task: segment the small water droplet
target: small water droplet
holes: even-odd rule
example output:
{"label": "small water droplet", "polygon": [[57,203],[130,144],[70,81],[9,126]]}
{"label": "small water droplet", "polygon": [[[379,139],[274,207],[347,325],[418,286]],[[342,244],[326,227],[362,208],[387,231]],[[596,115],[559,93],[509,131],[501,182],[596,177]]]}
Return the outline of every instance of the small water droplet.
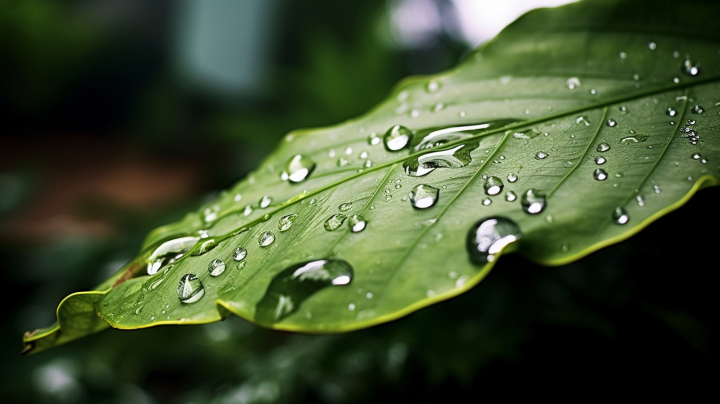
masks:
{"label": "small water droplet", "polygon": [[353,311],[357,308],[356,307],[355,304],[351,303],[349,304],[348,305],[348,310]]}
{"label": "small water droplet", "polygon": [[679,77],[673,77],[673,82],[676,84],[678,84],[680,81]]}
{"label": "small water droplet", "polygon": [[398,151],[406,147],[409,143],[412,137],[412,131],[405,127],[400,125],[395,125],[388,130],[384,136],[383,141],[386,150],[391,151]]}
{"label": "small water droplet", "polygon": [[485,207],[486,206],[490,205],[492,202],[492,200],[488,198],[487,198],[482,201],[482,203]]}
{"label": "small water droplet", "polygon": [[504,186],[503,182],[500,178],[493,176],[489,176],[484,184],[484,189],[486,194],[491,196],[499,194],[502,190]]}
{"label": "small water droplet", "polygon": [[667,107],[666,113],[667,115],[672,117],[676,116],[677,112],[676,110],[671,107],[669,107],[668,109]]}
{"label": "small water droplet", "polygon": [[566,82],[566,86],[570,89],[572,90],[581,85],[581,84],[580,80],[576,77],[570,77]]}
{"label": "small water droplet", "polygon": [[643,207],[645,204],[643,197],[641,195],[637,195],[636,198],[637,204],[641,207]]}
{"label": "small water droplet", "polygon": [[629,217],[627,213],[624,208],[620,207],[616,207],[613,211],[612,217],[615,223],[618,224],[623,225],[625,224],[629,221]]}
{"label": "small water droplet", "polygon": [[606,159],[605,158],[601,156],[597,156],[596,158],[595,156],[595,162],[597,165],[601,165],[605,163],[606,161]]}
{"label": "small water droplet", "polygon": [[179,300],[183,303],[193,303],[199,300],[204,294],[204,288],[200,278],[199,280],[195,274],[185,274],[179,282],[177,292]]}
{"label": "small water droplet", "polygon": [[243,213],[244,216],[249,216],[253,211],[253,210],[252,206],[248,205],[244,208]]}
{"label": "small water droplet", "polygon": [[548,157],[548,154],[542,151],[540,151],[536,153],[534,157],[538,160],[544,159]]}
{"label": "small water droplet", "polygon": [[267,247],[271,245],[275,240],[275,236],[272,232],[268,231],[266,231],[259,235],[258,239],[258,243],[260,247]]}
{"label": "small water droplet", "polygon": [[508,181],[511,183],[513,183],[517,181],[518,180],[518,176],[517,175],[513,173],[509,173],[507,177]]}
{"label": "small water droplet", "polygon": [[619,107],[619,109],[622,113],[626,113],[627,111],[627,107],[624,105],[623,105]]}
{"label": "small water droplet", "polygon": [[627,58],[627,53],[625,52],[620,52],[619,55],[620,58],[624,60],[625,59]]}
{"label": "small water droplet", "polygon": [[540,135],[540,132],[535,128],[531,128],[521,131],[517,131],[513,133],[513,137],[518,139],[522,139],[529,140],[533,139]]}
{"label": "small water droplet", "polygon": [[243,247],[238,247],[234,250],[233,255],[233,259],[236,261],[241,261],[245,259],[247,255],[247,250]]}
{"label": "small water droplet", "polygon": [[368,299],[369,300],[373,298],[373,293],[369,292],[367,292],[365,296],[367,300]]}
{"label": "small water droplet", "polygon": [[655,50],[657,48],[657,44],[654,42],[649,42],[647,45],[649,50]]}
{"label": "small water droplet", "polygon": [[700,72],[700,65],[693,61],[689,59],[686,59],[683,63],[681,69],[682,72],[689,76],[697,76]]}
{"label": "small water droplet", "polygon": [[602,169],[598,168],[599,169],[594,170],[593,175],[594,179],[599,181],[603,181],[607,179],[608,177],[608,175],[606,171]]}
{"label": "small water droplet", "polygon": [[315,168],[316,164],[311,158],[298,154],[288,160],[285,171],[288,180],[292,183],[298,183],[307,179]]}
{"label": "small water droplet", "polygon": [[352,147],[347,147],[345,151],[346,156],[347,155],[351,155],[353,151]]}
{"label": "small water droplet", "polygon": [[349,226],[352,232],[355,233],[363,231],[366,228],[367,222],[364,218],[365,217],[356,214],[352,215],[349,219]]}
{"label": "small water droplet", "polygon": [[478,221],[469,231],[466,243],[471,262],[478,265],[483,265],[496,259],[495,255],[501,252],[505,247],[521,238],[521,233],[519,228],[516,223],[509,219],[501,217],[492,217]]}
{"label": "small water droplet", "polygon": [[432,207],[437,202],[439,195],[439,189],[428,185],[420,184],[415,186],[412,190],[410,194],[410,199],[412,206],[416,209],[424,209]]}
{"label": "small water droplet", "polygon": [[592,95],[596,95],[597,94],[597,90],[595,89],[590,89],[589,93]]}
{"label": "small water droplet", "polygon": [[214,206],[205,209],[203,213],[203,218],[206,223],[211,222],[217,219],[220,208],[218,205],[212,205]]}
{"label": "small water droplet", "polygon": [[705,112],[704,108],[699,105],[696,105],[691,108],[691,112],[694,114],[701,114]]}
{"label": "small water droplet", "polygon": [[691,157],[695,160],[697,160],[701,159],[702,156],[698,153],[694,153]]}
{"label": "small water droplet", "polygon": [[591,124],[591,123],[588,119],[583,116],[578,116],[580,117],[576,118],[576,124],[583,124],[586,126],[590,126]]}
{"label": "small water droplet", "polygon": [[264,195],[259,202],[259,207],[265,209],[263,208],[267,208],[270,205],[272,201],[272,197],[271,197],[268,195]]}
{"label": "small water droplet", "polygon": [[506,201],[511,202],[515,201],[517,199],[517,195],[512,191],[508,191],[506,194],[506,198],[505,196]]}
{"label": "small water droplet", "polygon": [[658,185],[654,185],[653,188],[654,192],[657,194],[659,194],[661,191]]}
{"label": "small water droplet", "polygon": [[444,109],[445,105],[443,102],[439,102],[435,104],[432,109],[433,112],[438,112]]}
{"label": "small water droplet", "polygon": [[342,157],[337,160],[336,165],[339,167],[344,167],[351,163],[350,162],[350,161]]}
{"label": "small water droplet", "polygon": [[165,265],[173,263],[198,242],[200,238],[194,237],[184,237],[172,240],[163,243],[155,249],[148,259],[147,270],[147,275],[154,275]]}
{"label": "small water droplet", "polygon": [[368,144],[373,146],[376,145],[380,144],[381,140],[380,137],[378,137],[376,133],[372,133],[368,136],[367,140]]}
{"label": "small water droplet", "polygon": [[324,224],[324,228],[328,231],[334,231],[341,227],[347,217],[346,215],[339,213],[331,216],[326,220]]}
{"label": "small water droplet", "polygon": [[208,270],[211,276],[218,276],[222,274],[225,270],[226,266],[223,260],[221,259],[215,259],[208,265]]}
{"label": "small water droplet", "polygon": [[367,159],[369,155],[367,151],[364,151],[360,153],[359,156],[360,159]]}
{"label": "small water droplet", "polygon": [[432,93],[438,91],[440,88],[440,83],[434,80],[430,81],[429,81],[426,86],[426,91]]}
{"label": "small water droplet", "polygon": [[277,224],[277,227],[280,232],[284,232],[290,229],[292,226],[297,217],[297,214],[293,213],[281,217]]}
{"label": "small water droplet", "polygon": [[529,214],[537,214],[541,212],[545,209],[546,205],[546,196],[544,192],[538,190],[532,189],[528,189],[522,196],[521,201],[521,205],[524,211]]}
{"label": "small water droplet", "polygon": [[338,209],[342,212],[346,212],[352,209],[353,206],[351,202],[347,202],[349,203],[344,203],[340,205],[339,205]]}
{"label": "small water droplet", "polygon": [[613,119],[608,119],[606,123],[607,126],[611,127],[615,127],[617,125],[617,121],[616,121]]}

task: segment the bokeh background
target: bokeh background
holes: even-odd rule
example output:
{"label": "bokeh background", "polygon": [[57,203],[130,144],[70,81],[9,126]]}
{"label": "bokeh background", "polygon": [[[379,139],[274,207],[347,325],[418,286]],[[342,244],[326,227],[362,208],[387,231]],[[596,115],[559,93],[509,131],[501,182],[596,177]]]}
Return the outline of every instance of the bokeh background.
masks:
{"label": "bokeh background", "polygon": [[543,268],[516,256],[503,257],[490,276],[471,292],[386,325],[342,335],[314,336],[264,330],[236,317],[205,326],[167,326],[135,331],[110,330],[37,355],[20,358],[22,332],[52,324],[57,303],[67,294],[93,287],[135,255],[145,234],[155,227],[176,220],[245,176],[292,129],[334,124],[363,113],[384,98],[396,82],[407,75],[435,73],[456,65],[461,58],[529,8],[558,5],[564,1],[398,0],[335,1],[331,0],[3,0],[0,4],[0,272],[0,403],[189,403],[314,402],[337,403],[487,399],[572,395],[581,400],[630,388],[646,396],[676,391],[688,398],[712,389],[715,342],[714,249],[718,190],[702,190],[689,204],[655,223],[634,238],[561,268]]}

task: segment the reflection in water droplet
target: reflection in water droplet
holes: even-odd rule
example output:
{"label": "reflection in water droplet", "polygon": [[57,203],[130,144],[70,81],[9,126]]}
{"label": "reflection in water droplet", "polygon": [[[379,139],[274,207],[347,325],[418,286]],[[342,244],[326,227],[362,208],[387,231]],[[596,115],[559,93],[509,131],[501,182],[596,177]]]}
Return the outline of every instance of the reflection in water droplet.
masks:
{"label": "reflection in water droplet", "polygon": [[611,148],[609,144],[604,142],[600,144],[599,144],[596,149],[599,152],[604,152],[610,150],[610,148]]}
{"label": "reflection in water droplet", "polygon": [[484,184],[485,193],[492,196],[500,193],[503,189],[504,185],[500,178],[494,176],[490,176]]}
{"label": "reflection in water droplet", "polygon": [[214,206],[205,209],[203,213],[203,219],[207,224],[207,222],[211,222],[217,219],[220,208],[218,205],[212,205]]}
{"label": "reflection in water droplet", "polygon": [[344,167],[351,163],[350,162],[350,161],[342,157],[338,159],[336,165],[339,167]]}
{"label": "reflection in water droplet", "polygon": [[606,171],[602,169],[599,168],[594,171],[593,174],[594,179],[598,180],[599,181],[603,181],[607,179],[608,175]]}
{"label": "reflection in water droplet", "polygon": [[324,228],[328,231],[332,231],[336,230],[342,226],[347,217],[346,215],[339,213],[333,215],[326,220],[324,224]]}
{"label": "reflection in water droplet", "polygon": [[277,227],[280,232],[284,232],[290,229],[292,226],[298,215],[294,213],[283,216],[278,222]]}
{"label": "reflection in water droplet", "polygon": [[638,143],[646,141],[649,137],[649,135],[645,134],[639,134],[637,135],[629,136],[621,139],[620,142],[623,144],[627,144]]}
{"label": "reflection in water droplet", "polygon": [[644,199],[641,195],[637,195],[636,198],[637,204],[641,207],[645,205],[645,203]]}
{"label": "reflection in water droplet", "polygon": [[607,126],[611,127],[615,127],[617,125],[617,121],[616,121],[613,119],[608,119],[606,123]]}
{"label": "reflection in water droplet", "polygon": [[671,107],[669,107],[666,111],[666,113],[667,115],[672,117],[676,116],[677,112],[676,110]]}
{"label": "reflection in water droplet", "polygon": [[348,202],[349,203],[344,203],[340,205],[339,205],[338,209],[342,212],[346,212],[352,209],[352,203]]}
{"label": "reflection in water droplet", "polygon": [[275,240],[275,236],[272,232],[268,231],[266,231],[259,235],[258,239],[258,243],[260,247],[266,247],[272,245]]}
{"label": "reflection in water droplet", "polygon": [[696,105],[691,108],[691,112],[694,114],[701,114],[705,112],[704,108],[699,105]]}
{"label": "reflection in water droplet", "polygon": [[511,202],[515,201],[517,199],[517,195],[512,191],[508,191],[506,194],[506,198],[505,196],[506,201]]}
{"label": "reflection in water droplet", "polygon": [[433,206],[437,202],[439,195],[439,189],[428,185],[421,184],[415,186],[412,190],[410,194],[410,200],[413,207],[417,209],[425,209]]}
{"label": "reflection in water droplet", "polygon": [[524,211],[529,214],[537,214],[541,212],[545,209],[546,205],[546,196],[544,192],[538,190],[532,189],[528,189],[522,196],[521,201],[521,205]]}
{"label": "reflection in water droplet", "polygon": [[521,238],[521,233],[519,228],[516,223],[509,219],[501,217],[492,217],[478,221],[469,231],[466,243],[471,262],[478,265],[483,265],[496,259],[495,255],[501,252],[505,247]]}
{"label": "reflection in water droplet", "polygon": [[412,137],[412,131],[405,127],[400,125],[395,125],[390,128],[386,133],[383,138],[383,142],[386,150],[391,151],[398,151],[406,147],[409,143]]}
{"label": "reflection in water droplet", "polygon": [[490,205],[492,202],[492,200],[488,198],[487,198],[482,201],[482,203],[485,207],[486,206]]}
{"label": "reflection in water droplet", "polygon": [[319,291],[329,286],[338,286],[350,284],[353,277],[353,269],[346,261],[338,259],[325,259],[300,263],[292,266],[277,274],[270,283],[263,297],[258,303],[255,310],[255,318],[261,323],[268,324],[276,322],[296,312],[304,301]]}
{"label": "reflection in water droplet", "polygon": [[540,151],[536,153],[534,157],[539,160],[544,159],[548,157],[548,154],[542,151]]}
{"label": "reflection in water droplet", "polygon": [[364,218],[363,216],[357,215],[352,215],[349,220],[349,226],[352,232],[355,233],[359,232],[365,229],[367,222]]}
{"label": "reflection in water droplet", "polygon": [[215,259],[208,265],[208,270],[211,276],[217,276],[221,275],[224,271],[226,267],[225,262],[221,259]]}
{"label": "reflection in water droplet", "polygon": [[298,183],[307,179],[315,168],[316,164],[313,160],[306,156],[298,154],[288,160],[285,172],[289,181],[293,183]]}
{"label": "reflection in water droplet", "polygon": [[613,212],[612,217],[615,223],[618,224],[622,225],[626,224],[629,220],[629,215],[628,217],[627,213],[624,208],[620,207],[616,207]]}
{"label": "reflection in water droplet", "polygon": [[433,106],[432,109],[433,112],[438,112],[444,109],[445,105],[443,102],[439,102]]}
{"label": "reflection in water droplet", "polygon": [[272,201],[272,197],[271,197],[267,195],[263,196],[259,202],[259,207],[264,209],[265,208],[266,208],[270,205]]}
{"label": "reflection in water droplet", "polygon": [[580,80],[576,77],[570,77],[566,82],[567,87],[572,90],[581,85],[581,84]]}
{"label": "reflection in water droplet", "polygon": [[450,149],[427,153],[410,160],[404,162],[403,165],[405,172],[408,176],[413,176],[418,177],[426,175],[438,168],[458,168],[467,166],[472,160],[470,153],[473,150],[465,144],[461,144]]}
{"label": "reflection in water droplet", "polygon": [[233,255],[233,259],[236,261],[241,261],[245,259],[247,255],[247,250],[243,247],[238,247],[234,250]]}
{"label": "reflection in water droplet", "polygon": [[183,237],[162,243],[159,247],[155,249],[148,259],[147,272],[148,275],[155,275],[162,267],[175,261],[196,244],[199,238],[195,237]]}
{"label": "reflection in water droplet", "polygon": [[515,182],[518,180],[518,176],[513,173],[509,173],[507,177],[507,178],[510,183],[514,183]]}
{"label": "reflection in water droplet", "polygon": [[595,156],[595,162],[597,165],[601,165],[606,163],[606,159],[605,158],[601,156],[597,156],[596,158]]}
{"label": "reflection in water droplet", "polygon": [[647,44],[649,50],[655,50],[657,48],[657,44],[654,42],[649,42],[648,45]]}
{"label": "reflection in water droplet", "polygon": [[253,210],[252,206],[248,205],[247,205],[244,210],[243,213],[244,216],[249,216],[253,211]]}
{"label": "reflection in water droplet", "polygon": [[693,61],[689,59],[686,59],[683,63],[681,69],[681,71],[687,75],[692,76],[697,76],[700,72],[700,65]]}
{"label": "reflection in water droplet", "polygon": [[181,279],[178,285],[177,292],[179,300],[183,303],[193,303],[199,300],[204,294],[204,288],[202,282],[193,274],[185,274]]}
{"label": "reflection in water droplet", "polygon": [[376,133],[371,133],[368,137],[367,141],[369,145],[376,145],[380,143],[381,141],[380,137],[378,137]]}

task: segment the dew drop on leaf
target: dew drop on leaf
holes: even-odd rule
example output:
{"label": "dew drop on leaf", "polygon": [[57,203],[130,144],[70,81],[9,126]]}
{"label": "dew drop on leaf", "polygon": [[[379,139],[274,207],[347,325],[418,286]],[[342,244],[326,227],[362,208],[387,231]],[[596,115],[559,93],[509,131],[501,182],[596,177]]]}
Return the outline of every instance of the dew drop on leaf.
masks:
{"label": "dew drop on leaf", "polygon": [[247,256],[247,250],[243,247],[237,247],[233,252],[233,259],[236,261],[240,261],[244,260]]}
{"label": "dew drop on leaf", "polygon": [[439,189],[432,186],[427,185],[423,184],[415,185],[410,194],[410,200],[413,208],[418,209],[425,209],[433,206],[437,202],[439,195]]}
{"label": "dew drop on leaf", "polygon": [[292,226],[298,215],[294,213],[283,216],[278,222],[277,227],[280,232],[284,232],[290,229]]}
{"label": "dew drop on leaf", "polygon": [[357,215],[352,215],[349,219],[349,224],[350,230],[354,233],[360,232],[364,230],[366,228],[367,222],[364,217],[356,214]]}
{"label": "dew drop on leaf", "polygon": [[548,154],[542,151],[540,151],[536,153],[534,157],[538,160],[544,159],[548,157]]}
{"label": "dew drop on leaf", "polygon": [[629,221],[629,217],[627,213],[624,208],[620,207],[616,207],[613,211],[612,217],[615,224],[623,225],[625,224]]}
{"label": "dew drop on leaf", "polygon": [[507,177],[508,181],[511,183],[513,183],[517,181],[518,180],[518,176],[517,175],[513,173],[509,173]]}
{"label": "dew drop on leaf", "polygon": [[491,196],[499,194],[502,190],[504,186],[503,182],[499,177],[491,176],[487,178],[484,184],[484,189],[486,194]]}
{"label": "dew drop on leaf", "polygon": [[204,294],[204,288],[200,278],[199,280],[195,274],[184,274],[179,282],[177,292],[179,300],[183,303],[193,303],[199,300]]}
{"label": "dew drop on leaf", "polygon": [[341,213],[333,215],[326,220],[324,224],[325,230],[330,231],[334,231],[341,227],[345,220],[346,220],[347,216]]}
{"label": "dew drop on leaf", "polygon": [[175,261],[196,244],[199,238],[195,237],[184,237],[172,240],[171,240],[161,244],[160,246],[155,249],[148,259],[147,272],[148,275],[154,275],[164,266]]}
{"label": "dew drop on leaf", "polygon": [[537,214],[541,212],[545,209],[546,205],[546,196],[544,192],[537,190],[533,189],[529,189],[522,195],[521,200],[521,205],[524,211],[529,214]]}
{"label": "dew drop on leaf", "polygon": [[699,105],[696,105],[691,108],[691,112],[694,114],[701,114],[705,112],[704,108],[703,107]]}
{"label": "dew drop on leaf", "polygon": [[383,138],[383,142],[386,150],[391,151],[398,151],[406,147],[409,143],[412,137],[412,131],[404,126],[399,125],[395,125],[390,128],[386,133]]}
{"label": "dew drop on leaf", "polygon": [[349,203],[344,203],[340,205],[339,205],[338,209],[342,212],[346,212],[352,209],[352,203],[348,202]]}
{"label": "dew drop on leaf", "polygon": [[602,169],[599,168],[593,171],[593,177],[595,180],[602,181],[606,180],[608,177],[608,175],[606,171]]}
{"label": "dew drop on leaf", "polygon": [[677,112],[676,110],[671,107],[669,107],[668,109],[667,107],[666,113],[667,115],[672,117],[676,116]]}
{"label": "dew drop on leaf", "polygon": [[292,183],[298,183],[307,179],[315,168],[316,164],[313,160],[306,156],[298,154],[288,160],[285,173],[286,173],[288,181]]}
{"label": "dew drop on leaf", "polygon": [[260,247],[267,247],[271,245],[275,240],[275,236],[272,232],[268,231],[266,231],[259,235],[258,239],[258,243]]}
{"label": "dew drop on leaf", "polygon": [[615,127],[617,125],[617,121],[616,121],[613,119],[608,119],[606,123],[607,126],[610,127]]}
{"label": "dew drop on leaf", "polygon": [[572,90],[581,85],[581,84],[580,80],[576,77],[570,77],[566,82],[566,86],[570,89]]}
{"label": "dew drop on leaf", "polygon": [[517,195],[512,191],[508,191],[506,194],[506,198],[505,196],[506,201],[511,202],[515,201],[517,199]]}
{"label": "dew drop on leaf", "polygon": [[686,59],[683,63],[681,69],[681,71],[685,74],[689,76],[697,76],[700,72],[700,65],[696,63],[696,62],[689,59]]}
{"label": "dew drop on leaf", "polygon": [[222,274],[225,270],[226,266],[223,260],[221,259],[213,259],[215,260],[211,261],[208,267],[208,270],[211,276],[218,276]]}
{"label": "dew drop on leaf", "polygon": [[263,208],[267,208],[270,205],[272,201],[272,197],[268,196],[269,195],[264,195],[259,202],[259,207],[265,209]]}
{"label": "dew drop on leaf", "polygon": [[479,221],[469,230],[466,243],[471,262],[478,265],[483,265],[496,259],[495,255],[501,252],[505,247],[521,238],[521,233],[519,228],[516,223],[509,219],[501,217],[491,217]]}
{"label": "dew drop on leaf", "polygon": [[597,165],[601,165],[606,163],[606,159],[605,158],[601,156],[597,156],[596,158],[595,156],[595,162]]}

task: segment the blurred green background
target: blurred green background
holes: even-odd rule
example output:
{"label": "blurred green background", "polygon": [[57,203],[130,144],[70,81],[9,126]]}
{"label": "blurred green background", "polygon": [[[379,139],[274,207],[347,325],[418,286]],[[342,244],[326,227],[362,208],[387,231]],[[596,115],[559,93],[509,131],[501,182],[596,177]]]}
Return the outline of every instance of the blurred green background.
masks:
{"label": "blurred green background", "polygon": [[[491,21],[492,1],[410,0],[348,2],[324,0],[275,0],[97,1],[4,0],[0,5],[0,268],[3,279],[0,300],[0,403],[193,403],[421,401],[558,396],[586,399],[630,388],[647,396],[675,390],[688,398],[711,389],[715,323],[712,249],[715,239],[704,235],[720,223],[716,216],[717,189],[702,190],[690,203],[629,240],[562,268],[543,268],[516,256],[504,257],[487,279],[467,294],[382,326],[342,335],[315,336],[264,330],[235,317],[207,326],[167,326],[135,331],[110,330],[38,355],[20,358],[22,332],[52,324],[57,303],[67,294],[93,287],[135,255],[146,232],[177,219],[245,176],[292,129],[333,124],[357,116],[382,100],[398,80],[408,75],[439,72],[457,64],[464,54],[494,33],[478,31],[468,13],[484,4]],[[518,1],[515,11],[499,10],[511,19],[533,6],[560,2]]]}

